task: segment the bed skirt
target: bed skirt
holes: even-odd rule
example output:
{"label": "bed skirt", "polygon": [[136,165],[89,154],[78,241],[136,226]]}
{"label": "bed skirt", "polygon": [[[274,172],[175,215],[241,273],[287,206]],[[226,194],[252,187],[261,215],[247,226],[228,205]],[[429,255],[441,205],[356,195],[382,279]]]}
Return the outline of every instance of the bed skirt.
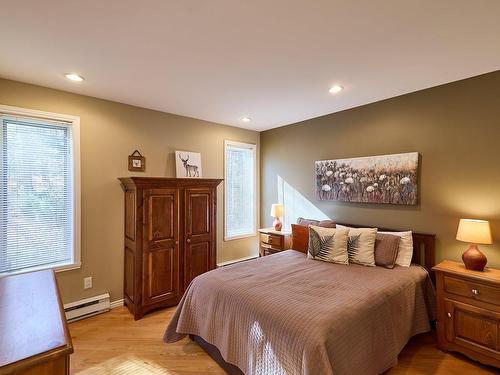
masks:
{"label": "bed skirt", "polygon": [[230,375],[244,375],[244,373],[236,366],[232,364],[225,361],[217,347],[207,342],[199,336],[193,335],[189,335],[190,339],[196,342],[202,349]]}

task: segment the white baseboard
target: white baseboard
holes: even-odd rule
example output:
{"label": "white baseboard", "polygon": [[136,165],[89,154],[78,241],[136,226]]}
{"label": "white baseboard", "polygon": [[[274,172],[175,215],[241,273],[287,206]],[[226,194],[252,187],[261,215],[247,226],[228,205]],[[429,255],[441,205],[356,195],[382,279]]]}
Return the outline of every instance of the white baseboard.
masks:
{"label": "white baseboard", "polygon": [[251,255],[253,256],[249,256],[237,259],[227,261],[223,262],[217,263],[217,267],[223,267],[231,264],[240,262],[253,259],[258,258],[258,255]]}
{"label": "white baseboard", "polygon": [[121,300],[115,300],[117,301],[110,302],[110,309],[113,309],[119,307],[124,306],[124,299],[119,299]]}

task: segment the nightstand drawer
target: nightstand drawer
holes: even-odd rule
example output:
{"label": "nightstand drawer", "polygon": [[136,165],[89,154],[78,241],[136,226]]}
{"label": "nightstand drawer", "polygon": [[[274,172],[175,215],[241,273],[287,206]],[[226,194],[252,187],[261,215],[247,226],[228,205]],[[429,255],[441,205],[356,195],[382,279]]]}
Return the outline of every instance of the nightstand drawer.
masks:
{"label": "nightstand drawer", "polygon": [[260,235],[259,237],[260,241],[260,256],[263,256],[273,254],[291,248],[291,232],[283,231],[274,231],[273,228],[263,228],[259,229]]}
{"label": "nightstand drawer", "polygon": [[283,237],[281,236],[270,234],[261,234],[260,237],[261,242],[281,249],[283,248]]}
{"label": "nightstand drawer", "polygon": [[482,284],[447,276],[444,276],[444,288],[446,292],[470,298],[484,302],[493,304],[500,305],[500,289],[490,286]]}
{"label": "nightstand drawer", "polygon": [[266,244],[262,244],[260,248],[260,252],[261,256],[269,255],[277,253],[283,251],[280,249],[272,248],[271,245]]}

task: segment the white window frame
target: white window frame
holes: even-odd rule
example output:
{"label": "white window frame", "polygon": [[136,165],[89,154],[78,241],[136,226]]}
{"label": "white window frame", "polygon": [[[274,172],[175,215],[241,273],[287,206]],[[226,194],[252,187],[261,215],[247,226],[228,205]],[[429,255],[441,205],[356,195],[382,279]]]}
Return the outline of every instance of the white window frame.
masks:
{"label": "white window frame", "polygon": [[[257,197],[257,145],[252,143],[228,140],[225,140],[224,143],[224,241],[229,241],[253,237],[257,235],[258,216]],[[234,236],[227,236],[226,203],[226,193],[228,189],[227,185],[228,181],[226,174],[226,168],[227,148],[229,145],[249,149],[253,151],[254,177],[254,201],[253,203],[255,216],[254,214],[253,232],[244,235]]]}
{"label": "white window frame", "polygon": [[63,122],[71,127],[72,143],[73,177],[72,175],[73,189],[73,235],[72,262],[59,266],[54,266],[46,265],[0,274],[0,277],[16,274],[31,272],[44,269],[54,269],[55,272],[59,272],[81,268],[81,189],[80,184],[81,180],[80,167],[80,117],[71,115],[55,113],[4,105],[0,105],[0,115],[4,115],[26,119],[39,119],[51,121]]}

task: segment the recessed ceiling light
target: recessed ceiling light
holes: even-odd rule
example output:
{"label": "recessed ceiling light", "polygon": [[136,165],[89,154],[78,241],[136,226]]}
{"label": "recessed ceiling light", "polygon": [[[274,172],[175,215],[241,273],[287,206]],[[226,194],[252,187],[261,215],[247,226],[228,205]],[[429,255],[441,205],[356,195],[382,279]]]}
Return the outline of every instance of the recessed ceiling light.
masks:
{"label": "recessed ceiling light", "polygon": [[243,122],[250,122],[251,120],[250,118],[245,116],[246,117],[242,117],[241,120]]}
{"label": "recessed ceiling light", "polygon": [[333,86],[329,89],[329,93],[336,94],[340,92],[344,89],[344,87],[338,84],[337,84]]}
{"label": "recessed ceiling light", "polygon": [[69,73],[65,74],[65,76],[66,78],[72,81],[78,82],[82,82],[84,79],[83,77],[75,73]]}

